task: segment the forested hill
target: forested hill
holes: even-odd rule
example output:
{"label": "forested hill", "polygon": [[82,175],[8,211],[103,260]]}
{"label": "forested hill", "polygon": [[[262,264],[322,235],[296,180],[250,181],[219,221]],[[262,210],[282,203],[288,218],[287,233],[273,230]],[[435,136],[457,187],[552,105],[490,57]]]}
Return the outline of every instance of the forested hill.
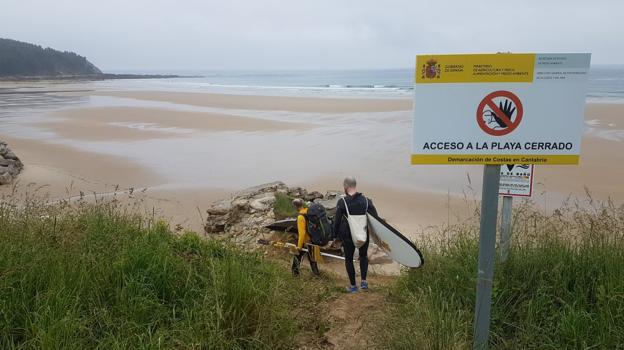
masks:
{"label": "forested hill", "polygon": [[42,48],[41,46],[9,39],[0,38],[0,77],[20,77],[43,76],[69,76],[92,75],[99,75],[103,73],[84,57],[72,52],[67,51],[63,52],[49,48]]}

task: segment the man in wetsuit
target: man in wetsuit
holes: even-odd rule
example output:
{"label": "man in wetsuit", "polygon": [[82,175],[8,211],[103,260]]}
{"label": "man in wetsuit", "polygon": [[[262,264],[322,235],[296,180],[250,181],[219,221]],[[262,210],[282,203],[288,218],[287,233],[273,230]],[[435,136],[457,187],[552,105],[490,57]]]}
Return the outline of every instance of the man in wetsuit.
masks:
{"label": "man in wetsuit", "polygon": [[[347,273],[349,277],[350,285],[346,290],[351,293],[357,292],[358,288],[356,284],[355,271],[353,260],[355,249],[347,219],[346,220],[347,211],[345,207],[345,201],[350,215],[364,215],[368,212],[377,216],[377,212],[371,200],[356,190],[356,179],[353,177],[348,177],[343,180],[343,185],[346,196],[338,200],[334,220],[334,231],[339,239],[343,241],[343,248],[345,255],[345,265]],[[367,237],[366,243],[358,249],[360,266],[361,280],[360,288],[363,290],[368,290],[368,284],[366,280],[368,267],[368,255],[369,237]]]}

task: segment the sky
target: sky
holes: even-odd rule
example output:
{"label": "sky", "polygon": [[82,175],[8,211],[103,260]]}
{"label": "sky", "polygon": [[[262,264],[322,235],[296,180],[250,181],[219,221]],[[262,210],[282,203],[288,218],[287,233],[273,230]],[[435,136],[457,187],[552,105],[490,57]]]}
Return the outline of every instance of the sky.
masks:
{"label": "sky", "polygon": [[86,57],[104,71],[133,70],[232,70],[412,68],[417,54],[434,53],[551,52],[592,52],[592,64],[624,64],[624,0],[575,0],[473,1],[363,0],[354,1],[328,0],[176,0],[0,0],[0,36],[62,50],[73,51]]}

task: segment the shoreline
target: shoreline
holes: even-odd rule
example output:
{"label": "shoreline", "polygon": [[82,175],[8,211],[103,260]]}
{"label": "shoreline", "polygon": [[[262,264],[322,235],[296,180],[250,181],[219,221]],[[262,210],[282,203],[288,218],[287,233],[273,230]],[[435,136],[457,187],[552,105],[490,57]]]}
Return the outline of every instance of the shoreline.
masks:
{"label": "shoreline", "polygon": [[[27,167],[19,178],[21,184],[35,183],[44,184],[51,197],[60,198],[80,193],[109,192],[115,188],[147,188],[145,202],[147,206],[164,207],[162,211],[176,222],[194,229],[200,228],[198,211],[206,208],[213,202],[243,188],[278,180],[289,184],[323,192],[339,188],[341,179],[354,174],[360,181],[360,190],[374,199],[382,214],[400,230],[416,235],[426,232],[428,227],[457,222],[471,214],[473,203],[480,195],[480,167],[410,166],[408,160],[411,125],[411,100],[391,100],[230,95],[202,93],[94,90],[70,93],[79,96],[108,96],[107,105],[90,105],[88,101],[41,114],[29,122],[11,121],[19,127],[11,132],[0,130],[0,138],[6,140]],[[584,135],[580,166],[575,167],[549,166],[537,167],[534,202],[551,210],[563,203],[569,195],[585,199],[587,187],[597,199],[621,202],[624,198],[624,188],[618,184],[624,175],[622,143],[624,136],[624,105],[587,104],[586,121],[594,130]],[[207,107],[207,111],[178,110],[176,106]],[[46,137],[28,134],[29,127],[45,132]],[[302,153],[314,155],[300,164]],[[115,105],[115,98],[122,98],[124,105]],[[153,102],[170,104],[161,106],[145,104]],[[7,193],[4,185],[0,193]],[[371,143],[362,140],[379,140]]]}
{"label": "shoreline", "polygon": [[100,74],[63,75],[24,76],[0,76],[0,82],[30,82],[37,81],[35,82],[54,81],[88,81],[111,80],[143,79],[159,79],[182,78],[200,78],[203,76],[185,76],[169,74],[124,74],[102,73]]}

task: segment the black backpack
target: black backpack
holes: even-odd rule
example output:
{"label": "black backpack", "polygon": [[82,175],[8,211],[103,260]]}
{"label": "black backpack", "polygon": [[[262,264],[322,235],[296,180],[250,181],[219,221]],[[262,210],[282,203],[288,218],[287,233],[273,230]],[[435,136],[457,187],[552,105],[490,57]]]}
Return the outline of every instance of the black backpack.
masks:
{"label": "black backpack", "polygon": [[313,244],[324,246],[333,238],[333,227],[332,223],[328,217],[325,209],[321,204],[313,203],[309,206],[307,214],[303,214],[306,220],[307,230]]}

